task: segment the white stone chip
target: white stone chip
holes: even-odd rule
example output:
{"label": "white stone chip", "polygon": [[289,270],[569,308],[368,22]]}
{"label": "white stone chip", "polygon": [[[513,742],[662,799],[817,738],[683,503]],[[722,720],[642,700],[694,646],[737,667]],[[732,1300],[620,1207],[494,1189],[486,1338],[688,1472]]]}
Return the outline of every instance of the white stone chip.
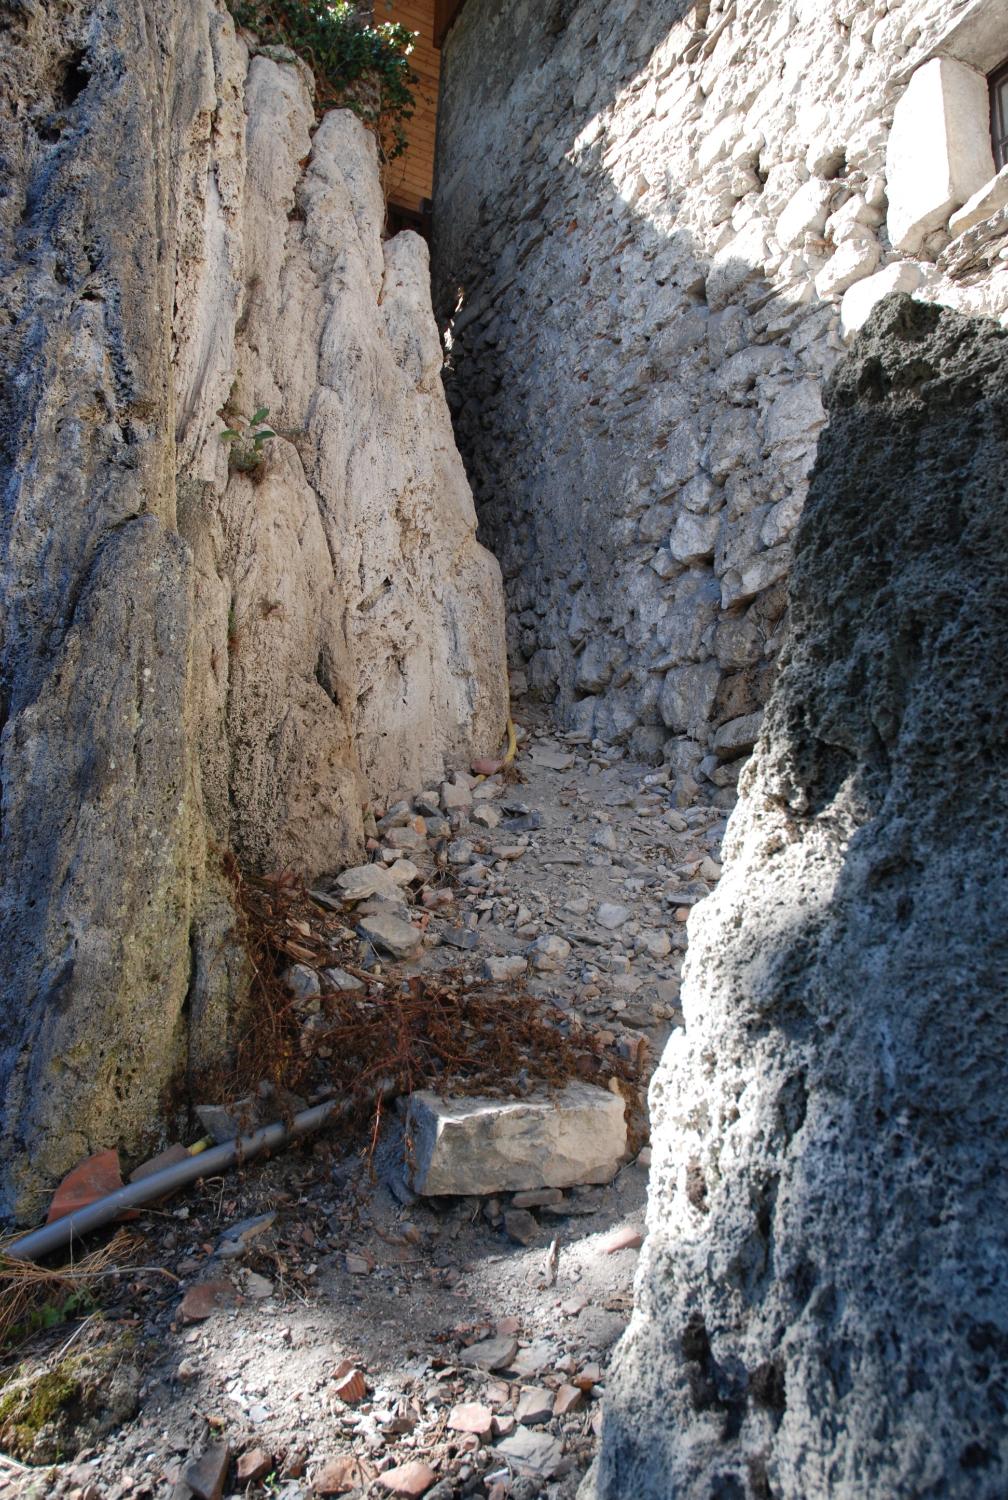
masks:
{"label": "white stone chip", "polygon": [[949,232],[956,237],[989,218],[1008,203],[1008,164],[989,181],[976,191],[957,213],[953,214],[949,221]]}
{"label": "white stone chip", "polygon": [[847,288],[873,272],[881,255],[876,239],[866,240],[845,240],[815,278],[815,288],[818,296],[825,301],[838,300]]}

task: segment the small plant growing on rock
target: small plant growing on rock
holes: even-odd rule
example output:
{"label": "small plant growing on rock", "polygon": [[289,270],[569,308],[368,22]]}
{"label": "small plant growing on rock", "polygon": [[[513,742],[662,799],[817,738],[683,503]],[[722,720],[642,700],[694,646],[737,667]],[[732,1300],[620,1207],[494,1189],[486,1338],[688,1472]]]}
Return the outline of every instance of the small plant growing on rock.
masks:
{"label": "small plant growing on rock", "polygon": [[257,473],[263,462],[263,450],[266,443],[277,434],[265,424],[269,413],[269,407],[259,407],[247,423],[237,416],[234,420],[235,425],[228,426],[221,433],[221,440],[232,445],[229,456],[229,470],[247,474]]}
{"label": "small plant growing on rock", "polygon": [[307,63],[315,77],[317,114],[334,107],[350,108],[377,135],[386,159],[400,155],[406,147],[405,123],[412,117],[415,101],[412,88],[419,81],[408,60],[414,46],[414,34],[403,24],[387,22],[375,25],[363,20],[353,0],[228,0],[235,22],[257,34],[263,43],[285,45]]}

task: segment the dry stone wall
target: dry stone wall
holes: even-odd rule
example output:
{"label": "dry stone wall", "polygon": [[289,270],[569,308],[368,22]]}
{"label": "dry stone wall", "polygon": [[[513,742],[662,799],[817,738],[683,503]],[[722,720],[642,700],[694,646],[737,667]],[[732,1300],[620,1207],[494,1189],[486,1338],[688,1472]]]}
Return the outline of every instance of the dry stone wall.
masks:
{"label": "dry stone wall", "polygon": [[782,634],[793,538],[823,422],[822,386],[844,345],[885,291],[904,290],[966,310],[1003,316],[1008,303],[1006,176],[994,177],[984,76],[1008,51],[999,0],[716,0],[713,4],[595,0],[468,0],[445,43],[435,223],[436,307],[452,338],[449,397],[487,541],[501,560],[508,594],[511,663],[538,696],[556,700],[570,728],[673,763],[685,799],[707,778],[726,804],[758,730]]}
{"label": "dry stone wall", "polygon": [[[91,1150],[117,1142],[130,1152],[158,1130],[165,1087],[224,1054],[244,973],[225,861],[232,854],[247,870],[294,868],[309,876],[352,860],[363,848],[362,811],[369,797],[435,780],[448,763],[495,746],[507,714],[500,570],[475,539],[475,513],[439,383],[440,346],[430,307],[426,246],[410,233],[382,243],[384,211],[374,141],[349,113],[329,114],[316,129],[307,70],[283,51],[249,52],[222,3],[70,3],[57,9],[28,0],[0,11],[0,364],[6,396],[0,415],[0,696],[3,862],[0,878],[0,1043],[2,1208],[28,1214],[46,1182]],[[274,431],[254,472],[231,461],[222,428],[265,405]]]}

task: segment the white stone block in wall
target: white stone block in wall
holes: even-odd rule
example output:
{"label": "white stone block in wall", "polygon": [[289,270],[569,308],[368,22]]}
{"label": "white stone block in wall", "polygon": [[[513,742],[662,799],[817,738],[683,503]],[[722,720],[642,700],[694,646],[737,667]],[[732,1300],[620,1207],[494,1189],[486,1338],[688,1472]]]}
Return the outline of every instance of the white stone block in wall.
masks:
{"label": "white stone block in wall", "polygon": [[801,248],[807,234],[821,235],[823,231],[836,184],[813,178],[801,186],[792,197],[778,219],[776,227],[776,238],[782,249]]}
{"label": "white stone block in wall", "polygon": [[882,270],[850,287],[843,297],[840,310],[841,332],[845,340],[850,341],[867,320],[877,303],[885,296],[894,291],[912,292],[920,286],[923,275],[918,264],[911,261],[902,261],[891,264]]}
{"label": "white stone block in wall", "polygon": [[894,248],[911,254],[919,250],[927,234],[947,224],[950,215],[995,175],[990,141],[988,87],[984,76],[950,57],[933,58],[916,71],[896,108],[886,154],[889,236]]}
{"label": "white stone block in wall", "polygon": [[678,516],[671,536],[670,549],[672,557],[682,563],[713,556],[719,528],[719,517],[715,515],[697,515],[684,510]]}
{"label": "white stone block in wall", "polygon": [[880,257],[880,251],[876,240],[848,240],[843,242],[815,278],[815,289],[819,297],[825,301],[836,300],[855,282],[869,275],[874,269]]}

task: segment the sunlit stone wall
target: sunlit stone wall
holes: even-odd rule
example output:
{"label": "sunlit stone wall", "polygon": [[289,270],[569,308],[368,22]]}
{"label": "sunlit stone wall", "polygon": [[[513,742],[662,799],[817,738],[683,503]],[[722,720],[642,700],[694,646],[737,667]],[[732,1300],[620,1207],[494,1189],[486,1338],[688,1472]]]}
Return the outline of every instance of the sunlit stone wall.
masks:
{"label": "sunlit stone wall", "polygon": [[501,559],[509,595],[511,668],[542,698],[556,701],[570,727],[672,765],[684,800],[702,791],[727,803],[759,726],[781,636],[793,534],[823,418],[822,381],[881,295],[892,289],[1003,319],[1008,305],[1008,179],[992,160],[986,75],[1008,55],[1003,0],[715,0],[715,4],[630,0],[468,0],[444,46],[434,253],[437,309],[452,338],[449,399],[487,542]]}

